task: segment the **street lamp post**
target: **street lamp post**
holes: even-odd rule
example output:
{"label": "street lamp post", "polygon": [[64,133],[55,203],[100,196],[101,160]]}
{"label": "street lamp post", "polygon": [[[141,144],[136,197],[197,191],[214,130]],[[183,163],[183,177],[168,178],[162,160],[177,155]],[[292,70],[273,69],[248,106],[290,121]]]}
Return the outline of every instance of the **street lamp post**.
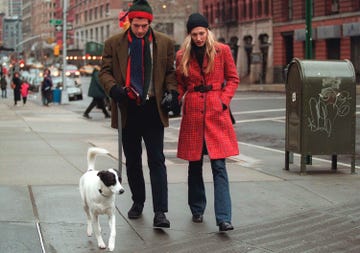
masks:
{"label": "street lamp post", "polygon": [[65,73],[67,61],[66,59],[67,57],[67,44],[66,40],[67,30],[67,0],[63,0],[63,53],[62,51],[63,59],[62,76],[62,81],[64,88],[65,86]]}

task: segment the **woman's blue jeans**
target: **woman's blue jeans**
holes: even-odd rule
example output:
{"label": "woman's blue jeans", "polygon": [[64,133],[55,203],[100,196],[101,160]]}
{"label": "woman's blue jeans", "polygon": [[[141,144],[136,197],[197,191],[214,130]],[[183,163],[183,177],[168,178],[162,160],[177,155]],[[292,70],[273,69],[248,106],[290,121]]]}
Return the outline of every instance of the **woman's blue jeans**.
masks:
{"label": "woman's blue jeans", "polygon": [[[211,167],[213,175],[214,189],[214,200],[215,216],[217,225],[222,222],[231,222],[231,201],[230,194],[228,177],[225,163],[225,159],[217,159],[215,160],[211,160]],[[188,202],[191,211],[193,215],[200,214],[202,215],[204,213],[206,206],[206,196],[205,189],[202,172],[203,158],[198,161],[190,161],[188,169]]]}

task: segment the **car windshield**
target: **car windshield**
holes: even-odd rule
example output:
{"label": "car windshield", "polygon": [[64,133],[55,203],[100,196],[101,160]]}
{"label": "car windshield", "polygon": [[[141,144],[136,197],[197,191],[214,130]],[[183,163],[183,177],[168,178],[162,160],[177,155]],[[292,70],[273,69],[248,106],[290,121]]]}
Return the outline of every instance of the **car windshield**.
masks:
{"label": "car windshield", "polygon": [[[62,83],[62,77],[56,77],[52,79],[53,83],[54,86],[56,87],[60,87]],[[66,87],[72,87],[76,86],[74,80],[67,77],[65,77],[65,81]]]}
{"label": "car windshield", "polygon": [[66,68],[64,69],[69,70],[78,70],[78,68],[74,65],[66,65]]}

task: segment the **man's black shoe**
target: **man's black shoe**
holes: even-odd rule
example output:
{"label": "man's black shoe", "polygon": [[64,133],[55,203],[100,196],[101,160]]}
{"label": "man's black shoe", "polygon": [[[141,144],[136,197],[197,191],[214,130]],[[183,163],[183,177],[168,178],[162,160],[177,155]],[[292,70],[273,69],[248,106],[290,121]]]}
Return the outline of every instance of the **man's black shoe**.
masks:
{"label": "man's black shoe", "polygon": [[230,224],[232,223],[226,222],[223,222],[219,223],[219,231],[223,232],[226,231],[232,230],[235,228]]}
{"label": "man's black shoe", "polygon": [[192,221],[195,223],[202,223],[203,221],[203,215],[199,214],[194,214],[192,217]]}
{"label": "man's black shoe", "polygon": [[132,207],[131,208],[128,212],[128,218],[131,219],[136,219],[140,217],[142,213],[143,209],[143,204],[137,203],[133,203]]}
{"label": "man's black shoe", "polygon": [[170,223],[169,220],[168,220],[163,212],[156,212],[154,217],[153,226],[156,227],[164,228],[168,228],[170,227]]}
{"label": "man's black shoe", "polygon": [[90,114],[85,113],[84,112],[83,117],[84,117],[88,119],[89,119],[93,118],[88,115]]}

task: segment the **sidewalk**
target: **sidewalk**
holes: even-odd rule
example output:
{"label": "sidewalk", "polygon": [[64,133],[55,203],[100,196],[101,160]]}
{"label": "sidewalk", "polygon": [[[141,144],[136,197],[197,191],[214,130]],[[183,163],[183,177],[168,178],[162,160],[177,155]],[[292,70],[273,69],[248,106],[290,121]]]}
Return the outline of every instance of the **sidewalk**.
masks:
{"label": "sidewalk", "polygon": [[[153,216],[148,171],[145,160],[143,160],[147,186],[147,200],[142,218],[135,220],[127,219],[127,212],[131,205],[131,198],[125,174],[123,176],[126,193],[117,197],[117,234],[115,252],[274,252],[360,252],[360,193],[360,179],[358,174],[351,175],[349,167],[339,165],[338,172],[331,172],[329,163],[315,159],[306,176],[299,175],[299,161],[297,155],[289,171],[284,171],[284,154],[280,151],[276,151],[239,142],[242,154],[227,161],[229,176],[231,183],[234,231],[225,234],[219,233],[215,222],[213,206],[213,188],[209,163],[205,161],[204,168],[208,204],[203,224],[191,223],[191,215],[187,205],[187,163],[175,157],[176,150],[177,130],[170,127],[165,132],[165,151],[169,185],[169,211],[167,215],[172,224],[170,229],[152,229]],[[89,146],[98,146],[106,148],[111,152],[112,158],[98,157],[96,163],[98,168],[117,167],[117,131],[110,128],[110,121],[88,121],[79,114],[68,111],[62,106],[43,107],[29,101],[27,105],[14,107],[11,98],[0,102],[0,196],[0,252],[8,253],[17,252],[49,252],[66,253],[105,252],[98,249],[95,237],[86,237],[86,218],[81,206],[78,188],[78,180],[86,168],[86,153]],[[109,233],[106,219],[102,217],[103,236],[106,241]]]}

